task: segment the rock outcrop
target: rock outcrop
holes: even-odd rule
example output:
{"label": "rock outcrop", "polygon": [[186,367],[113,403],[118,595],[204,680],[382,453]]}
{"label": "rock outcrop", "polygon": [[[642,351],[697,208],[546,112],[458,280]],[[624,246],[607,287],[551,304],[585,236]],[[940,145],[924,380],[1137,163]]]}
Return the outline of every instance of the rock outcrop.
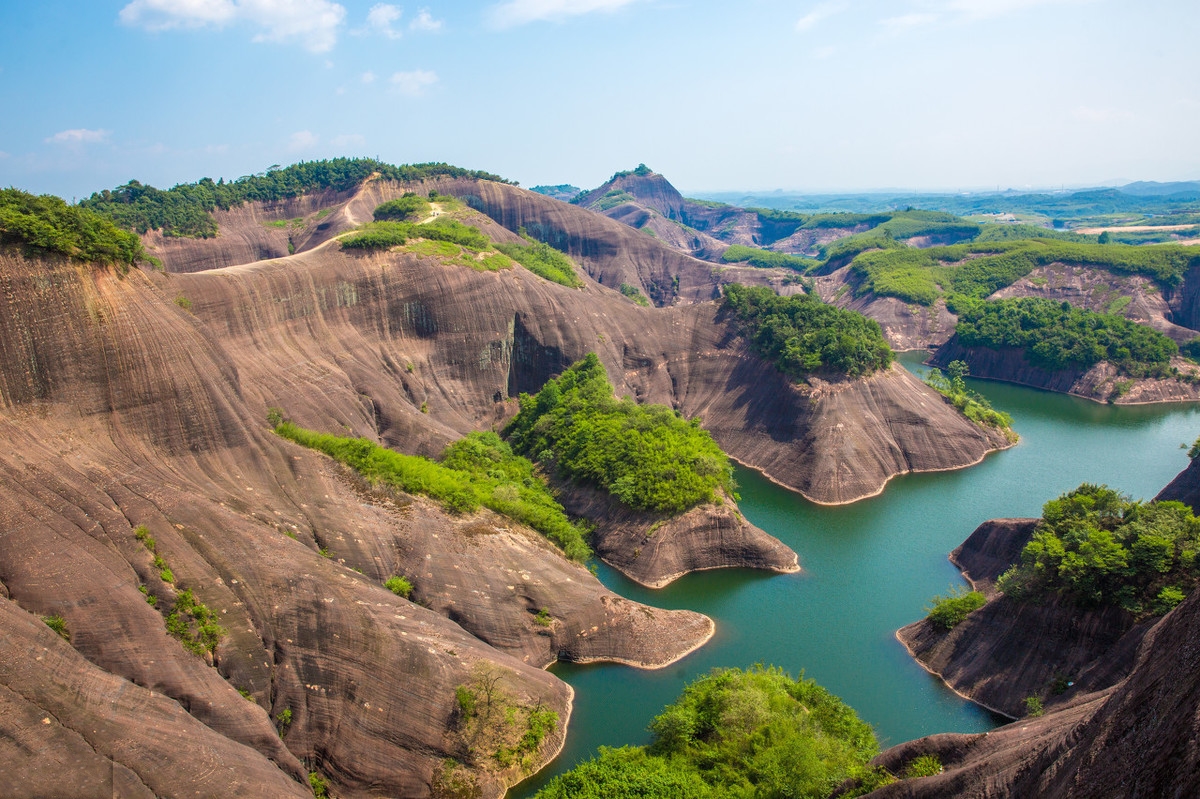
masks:
{"label": "rock outcrop", "polygon": [[[1200,383],[1173,378],[1129,378],[1122,376],[1111,362],[1102,361],[1089,368],[1072,368],[1059,371],[1048,371],[1032,365],[1026,359],[1023,351],[1015,348],[994,349],[983,347],[966,347],[954,336],[932,355],[927,363],[943,368],[956,359],[967,363],[972,377],[1010,382],[1077,396],[1094,401],[1125,405],[1200,401]],[[1194,365],[1176,356],[1170,364],[1183,374],[1200,374]]]}
{"label": "rock outcrop", "polygon": [[1178,475],[1156,496],[1154,500],[1168,500],[1179,501],[1192,507],[1194,511],[1200,512],[1200,463],[1196,458],[1192,458],[1186,468]]}
{"label": "rock outcrop", "polygon": [[761,569],[784,573],[800,571],[798,556],[790,548],[744,519],[731,498],[721,497],[721,504],[703,504],[673,517],[632,510],[604,492],[584,487],[563,487],[560,499],[571,513],[584,516],[596,524],[593,542],[597,555],[635,581],[650,588],[661,588],[690,572],[733,567]]}
{"label": "rock outcrop", "polygon": [[1200,669],[1196,668],[1200,638],[1200,594],[1195,593],[1151,628],[1137,648],[1129,675],[1112,687],[1084,695],[1037,718],[1025,718],[983,735],[940,734],[901,744],[882,753],[875,761],[898,774],[915,756],[937,754],[944,767],[942,774],[898,782],[869,794],[873,799],[967,797],[982,799],[1034,796],[1055,799],[1074,797],[1178,797],[1200,795]]}
{"label": "rock outcrop", "polygon": [[962,569],[975,588],[988,596],[988,602],[947,633],[926,618],[900,629],[896,635],[915,659],[959,694],[994,711],[1015,719],[1026,713],[1025,697],[1036,696],[1048,707],[1070,701],[1078,694],[1109,687],[1126,675],[1133,664],[1137,646],[1148,627],[1118,608],[1084,611],[1064,601],[1052,599],[1039,603],[1017,602],[995,591],[995,580],[1016,561],[1037,526],[1038,519],[1001,519],[985,522],[952,554],[951,560]]}

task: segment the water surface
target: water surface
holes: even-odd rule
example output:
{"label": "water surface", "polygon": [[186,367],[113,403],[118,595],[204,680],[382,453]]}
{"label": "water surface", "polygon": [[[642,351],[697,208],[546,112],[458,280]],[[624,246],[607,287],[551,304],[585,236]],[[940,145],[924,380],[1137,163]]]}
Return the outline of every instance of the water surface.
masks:
{"label": "water surface", "polygon": [[[673,666],[655,672],[621,666],[556,664],[551,670],[575,688],[576,698],[566,749],[548,769],[509,793],[514,798],[529,796],[554,775],[591,756],[599,746],[647,743],[646,724],[690,682],[715,666],[779,665],[795,675],[802,672],[844,699],[877,730],[883,747],[932,733],[985,731],[1005,721],[957,697],[913,662],[894,637],[894,630],[923,616],[930,597],[964,582],[946,555],[988,518],[1039,515],[1043,502],[1084,482],[1105,483],[1135,497],[1151,498],[1187,464],[1185,448],[1200,432],[1200,409],[1192,406],[1117,407],[1004,383],[968,380],[970,385],[1012,416],[1021,443],[965,470],[897,477],[880,496],[846,506],[818,506],[744,468],[737,469],[742,511],[748,519],[795,549],[804,571],[793,576],[743,570],[722,570],[692,574],[659,591],[642,588],[601,563],[600,579],[615,592],[647,604],[701,611],[714,619],[718,628],[711,643]],[[920,353],[901,355],[902,364],[920,375]]]}

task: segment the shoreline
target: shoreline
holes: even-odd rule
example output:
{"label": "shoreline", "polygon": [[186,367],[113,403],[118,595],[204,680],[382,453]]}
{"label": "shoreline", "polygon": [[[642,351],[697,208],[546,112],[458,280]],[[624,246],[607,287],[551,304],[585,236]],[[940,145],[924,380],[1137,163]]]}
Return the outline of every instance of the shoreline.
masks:
{"label": "shoreline", "polygon": [[948,682],[943,675],[928,666],[916,656],[912,649],[900,634],[904,628],[894,631],[894,638],[903,646],[910,658],[929,674],[935,677],[948,689],[961,698],[992,713],[1014,722],[1020,719],[981,702],[961,692]]}

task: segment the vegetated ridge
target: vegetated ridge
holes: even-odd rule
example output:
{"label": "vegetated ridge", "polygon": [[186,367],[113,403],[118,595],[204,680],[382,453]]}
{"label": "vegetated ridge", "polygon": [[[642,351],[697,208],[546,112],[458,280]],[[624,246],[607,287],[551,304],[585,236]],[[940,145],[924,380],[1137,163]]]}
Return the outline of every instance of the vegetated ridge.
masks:
{"label": "vegetated ridge", "polygon": [[[1051,797],[1112,795],[1114,788],[1128,795],[1162,796],[1189,795],[1200,790],[1196,708],[1200,698],[1200,676],[1190,664],[1200,618],[1200,602],[1194,590],[1185,598],[1154,587],[1162,580],[1190,585],[1195,579],[1172,572],[1193,570],[1196,523],[1191,511],[1161,495],[1158,504],[1132,503],[1104,487],[1085,486],[1048,504],[1043,520],[994,520],[983,525],[951,556],[989,601],[948,632],[933,630],[929,620],[905,627],[898,635],[922,662],[972,699],[1005,705],[1020,721],[981,735],[940,734],[905,743],[884,752],[875,762],[889,769],[923,754],[937,757],[945,770],[920,781],[883,787],[874,796],[935,797],[958,796],[1000,797],[1030,795]],[[1029,582],[1020,570],[1039,567],[1048,580],[1065,580],[1062,597],[1043,599],[1040,605],[996,593],[995,581],[1019,554],[1022,565],[1000,584],[1037,592],[1054,591],[1054,583]],[[1104,583],[1112,569],[1133,571],[1132,592],[1121,586],[1107,600]],[[1139,622],[1122,603],[1150,616]],[[1050,567],[1059,550],[1054,541],[1062,541],[1062,559]],[[1187,481],[1191,466],[1172,485]],[[1080,611],[1078,601],[1099,606]],[[1179,602],[1165,617],[1156,615]]]}

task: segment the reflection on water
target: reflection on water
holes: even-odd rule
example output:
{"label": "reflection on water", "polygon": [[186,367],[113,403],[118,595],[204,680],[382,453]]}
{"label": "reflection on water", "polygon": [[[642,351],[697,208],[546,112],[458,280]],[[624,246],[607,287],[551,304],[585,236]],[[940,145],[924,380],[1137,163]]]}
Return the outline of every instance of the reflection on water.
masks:
{"label": "reflection on water", "polygon": [[[556,665],[551,670],[576,688],[576,700],[566,749],[549,769],[511,792],[512,797],[528,796],[555,774],[590,756],[598,746],[645,743],[647,722],[691,680],[715,666],[743,666],[766,662],[815,679],[845,700],[875,727],[885,746],[936,732],[988,730],[1002,721],[956,696],[914,663],[894,637],[894,630],[922,616],[929,597],[963,581],[946,557],[982,520],[1008,516],[1038,516],[1043,502],[1084,482],[1106,483],[1136,497],[1150,498],[1187,464],[1185,448],[1200,432],[1200,409],[1188,406],[1116,407],[998,382],[967,380],[997,408],[1012,414],[1022,442],[966,470],[896,477],[882,495],[844,507],[817,506],[745,469],[737,469],[745,517],[797,550],[804,572],[777,576],[742,569],[694,573],[659,591],[642,588],[601,563],[601,581],[621,595],[659,607],[696,609],[715,619],[718,631],[709,644],[676,665],[654,672],[613,665]],[[923,372],[918,354],[905,354],[900,361],[913,372]]]}

